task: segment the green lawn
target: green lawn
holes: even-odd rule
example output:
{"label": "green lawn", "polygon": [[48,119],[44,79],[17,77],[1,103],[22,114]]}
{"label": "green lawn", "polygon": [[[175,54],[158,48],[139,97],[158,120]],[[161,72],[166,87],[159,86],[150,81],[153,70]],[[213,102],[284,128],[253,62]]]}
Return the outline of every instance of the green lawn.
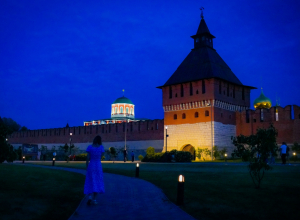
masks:
{"label": "green lawn", "polygon": [[[297,219],[300,215],[299,203],[300,193],[300,166],[287,166],[276,165],[273,170],[267,172],[261,186],[261,189],[255,189],[245,163],[240,165],[217,163],[212,164],[206,163],[171,164],[140,163],[140,178],[144,179],[156,185],[161,188],[171,201],[175,203],[176,201],[177,179],[179,174],[185,175],[185,204],[181,208],[198,219],[280,219]],[[104,172],[119,174],[134,177],[135,173],[135,164],[129,162],[125,163],[103,163],[103,168]],[[81,168],[85,168],[85,162],[73,162],[67,163],[61,162],[56,165],[63,166]],[[46,162],[45,165],[50,165],[50,162]]]}
{"label": "green lawn", "polygon": [[85,176],[81,174],[56,170],[50,170],[42,168],[4,164],[0,164],[0,220],[13,220],[18,219],[27,220],[44,219],[42,220],[53,219],[68,219],[75,210],[84,196],[83,191]]}

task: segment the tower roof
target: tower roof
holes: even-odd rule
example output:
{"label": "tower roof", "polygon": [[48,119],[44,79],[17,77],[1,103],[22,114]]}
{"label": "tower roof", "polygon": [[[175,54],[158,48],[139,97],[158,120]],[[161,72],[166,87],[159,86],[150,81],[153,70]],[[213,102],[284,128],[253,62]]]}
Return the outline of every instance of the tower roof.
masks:
{"label": "tower roof", "polygon": [[213,36],[210,32],[204,19],[205,18],[201,18],[201,19],[196,35],[193,35],[192,38],[196,37],[197,36],[208,35],[212,38],[215,38],[215,36]]}
{"label": "tower roof", "polygon": [[121,97],[115,100],[113,103],[114,104],[120,103],[133,104],[132,101],[124,96],[122,97]]}
{"label": "tower roof", "polygon": [[253,89],[256,87],[246,86],[241,83],[241,82],[231,70],[229,67],[220,56],[213,47],[212,40],[215,37],[210,33],[202,14],[202,16],[196,35],[191,36],[194,40],[195,46],[192,50],[179,66],[173,74],[167,81],[163,86],[159,86],[158,88],[162,88],[162,87],[194,81],[206,79],[215,78],[223,80],[234,84],[244,86]]}
{"label": "tower roof", "polygon": [[255,109],[260,108],[265,108],[269,109],[272,105],[272,103],[270,99],[265,96],[262,89],[261,88],[261,93],[259,97],[258,98],[254,100],[254,105]]}

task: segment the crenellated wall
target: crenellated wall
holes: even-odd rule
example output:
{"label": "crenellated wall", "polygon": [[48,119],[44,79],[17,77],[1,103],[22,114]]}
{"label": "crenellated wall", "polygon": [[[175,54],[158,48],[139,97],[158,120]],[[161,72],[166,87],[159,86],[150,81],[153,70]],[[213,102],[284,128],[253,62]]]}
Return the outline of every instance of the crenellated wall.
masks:
{"label": "crenellated wall", "polygon": [[[149,121],[144,121],[124,123],[109,124],[88,126],[82,126],[66,128],[45,129],[35,130],[31,130],[23,132],[15,132],[9,136],[8,135],[9,143],[13,145],[26,143],[33,144],[62,144],[69,143],[70,133],[72,133],[72,143],[76,144],[87,143],[91,143],[96,135],[100,135],[102,138],[102,142],[107,143],[123,143],[125,138],[125,130],[127,127],[126,137],[127,141],[133,143],[134,141],[140,145],[144,142],[147,143],[152,143],[148,141],[151,141],[157,145],[161,145],[161,149],[163,148],[164,130],[164,120],[147,120]],[[86,146],[85,144],[82,146]],[[140,147],[144,148],[143,146]]]}
{"label": "crenellated wall", "polygon": [[296,105],[289,105],[283,108],[279,106],[277,107],[273,107],[269,109],[263,109],[262,113],[260,109],[252,110],[248,110],[240,112],[236,112],[236,136],[241,134],[246,135],[250,135],[255,133],[258,128],[268,128],[272,123],[278,131],[278,136],[277,141],[279,144],[283,142],[290,144],[296,142],[300,143],[300,107]]}

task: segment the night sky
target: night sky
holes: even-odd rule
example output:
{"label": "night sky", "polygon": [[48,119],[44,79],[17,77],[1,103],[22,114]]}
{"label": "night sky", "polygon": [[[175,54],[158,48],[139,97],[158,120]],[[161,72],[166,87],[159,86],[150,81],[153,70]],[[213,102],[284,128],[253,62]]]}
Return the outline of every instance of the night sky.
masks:
{"label": "night sky", "polygon": [[[276,94],[280,99],[280,106],[293,104],[300,105],[300,63],[299,59],[300,55],[300,1],[279,0],[267,1],[240,0],[226,1],[209,0],[205,1],[176,1],[172,0],[124,1],[41,0],[37,1],[11,0],[1,0],[0,5],[0,116],[11,118],[30,129],[40,129],[64,127],[68,122],[70,126],[82,126],[84,121],[110,118],[111,103],[123,95],[122,90],[125,89],[125,94],[135,105],[136,118],[163,119],[162,92],[156,87],[164,84],[177,68],[193,47],[193,39],[189,37],[196,33],[200,20],[200,7],[204,6],[204,17],[210,31],[215,37],[213,46],[243,84],[264,89],[264,94],[276,104]],[[251,92],[251,103],[260,95],[260,89]]]}

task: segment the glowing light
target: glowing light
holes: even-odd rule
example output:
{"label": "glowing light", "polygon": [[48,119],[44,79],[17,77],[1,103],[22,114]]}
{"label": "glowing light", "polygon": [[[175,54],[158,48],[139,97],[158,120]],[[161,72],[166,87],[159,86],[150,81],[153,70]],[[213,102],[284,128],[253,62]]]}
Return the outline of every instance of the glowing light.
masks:
{"label": "glowing light", "polygon": [[295,156],[296,154],[294,151],[293,155]]}
{"label": "glowing light", "polygon": [[227,154],[225,154],[225,157],[227,157]]}
{"label": "glowing light", "polygon": [[183,175],[179,175],[178,181],[180,182],[184,182],[185,180],[184,181],[184,176]]}
{"label": "glowing light", "polygon": [[138,164],[137,162],[136,167],[139,167],[139,163]]}
{"label": "glowing light", "polygon": [[168,129],[168,126],[165,126],[166,129]]}
{"label": "glowing light", "polygon": [[72,136],[72,133],[70,133],[70,136]]}

